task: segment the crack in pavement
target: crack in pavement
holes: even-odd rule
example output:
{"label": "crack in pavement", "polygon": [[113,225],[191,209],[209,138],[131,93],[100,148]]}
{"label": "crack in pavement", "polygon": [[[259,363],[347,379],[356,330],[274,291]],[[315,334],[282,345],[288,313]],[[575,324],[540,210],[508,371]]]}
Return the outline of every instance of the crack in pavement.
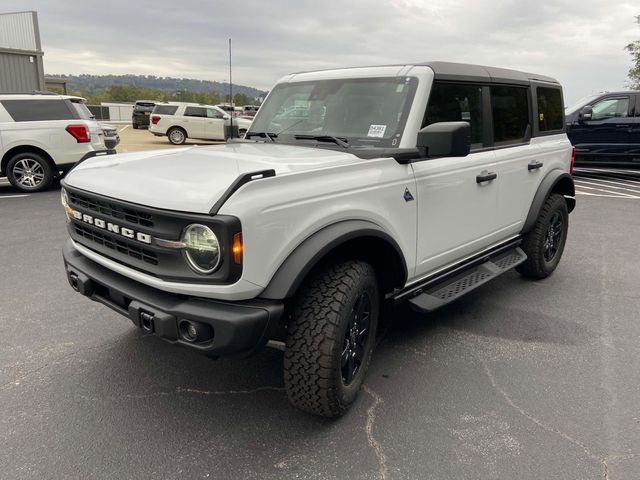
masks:
{"label": "crack in pavement", "polygon": [[118,396],[93,397],[85,395],[76,394],[77,397],[87,401],[97,401],[104,400],[115,401],[123,399],[141,399],[158,397],[162,397],[187,393],[201,395],[213,395],[220,396],[225,395],[248,394],[257,393],[263,391],[284,391],[283,387],[264,386],[249,390],[237,390],[215,391],[203,390],[181,387],[176,387],[174,390],[157,392],[146,394],[126,394]]}
{"label": "crack in pavement", "polygon": [[367,420],[365,428],[369,445],[374,451],[379,463],[379,471],[378,471],[380,480],[387,480],[388,476],[388,472],[386,462],[386,458],[380,444],[375,438],[373,434],[373,429],[376,417],[375,411],[378,406],[384,402],[380,396],[365,384],[362,389],[373,398],[374,402],[367,410]]}
{"label": "crack in pavement", "polygon": [[615,460],[633,458],[640,455],[635,453],[619,455],[598,455],[594,453],[585,445],[578,440],[567,434],[555,428],[549,426],[539,420],[517,405],[506,392],[497,383],[486,361],[476,356],[482,365],[489,380],[494,389],[499,392],[509,405],[530,421],[544,430],[558,435],[567,441],[578,447],[591,459],[599,462],[603,469],[603,479],[609,480],[608,469],[608,461]]}

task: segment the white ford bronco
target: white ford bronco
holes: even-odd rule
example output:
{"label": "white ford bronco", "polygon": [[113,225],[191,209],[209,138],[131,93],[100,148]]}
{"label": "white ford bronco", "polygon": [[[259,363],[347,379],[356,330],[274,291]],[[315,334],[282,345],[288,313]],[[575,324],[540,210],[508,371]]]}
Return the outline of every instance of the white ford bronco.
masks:
{"label": "white ford bronco", "polygon": [[571,145],[566,136],[561,85],[551,78],[517,71],[471,65],[435,62],[299,73],[284,77],[274,86],[244,139],[222,145],[124,154],[84,161],[66,176],[61,194],[71,237],[63,249],[68,281],[76,291],[130,318],[135,325],[166,340],[212,356],[252,353],[266,345],[284,349],[284,384],[291,402],[301,409],[327,417],[341,416],[354,402],[368,368],[383,304],[407,301],[418,311],[431,312],[514,267],[527,278],[547,278],[558,265],[567,239],[568,213],[575,207]]}

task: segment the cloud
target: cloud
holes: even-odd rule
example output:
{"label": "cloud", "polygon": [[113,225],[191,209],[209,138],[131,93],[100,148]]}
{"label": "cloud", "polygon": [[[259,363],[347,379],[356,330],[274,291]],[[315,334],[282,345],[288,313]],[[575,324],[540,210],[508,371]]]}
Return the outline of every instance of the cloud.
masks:
{"label": "cloud", "polygon": [[282,75],[296,71],[345,66],[431,60],[451,60],[526,70],[556,77],[563,83],[568,102],[590,92],[623,88],[631,60],[623,46],[640,37],[634,16],[640,14],[638,5],[629,1],[617,2],[615,8],[600,0],[529,2],[518,0],[487,0],[480,2],[469,0],[325,0],[321,2],[306,0],[245,0],[241,2],[206,0],[166,1],[131,0],[52,2],[45,0],[3,0],[3,11],[31,9],[38,10],[47,73],[138,73],[225,81],[228,77],[227,39],[232,36],[234,45],[234,82],[267,89]]}

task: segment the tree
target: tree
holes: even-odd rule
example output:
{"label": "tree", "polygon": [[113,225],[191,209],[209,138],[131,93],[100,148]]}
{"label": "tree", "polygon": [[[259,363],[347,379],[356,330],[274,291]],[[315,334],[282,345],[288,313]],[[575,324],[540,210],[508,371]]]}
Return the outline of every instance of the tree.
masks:
{"label": "tree", "polygon": [[[628,75],[629,81],[629,86],[633,89],[640,90],[640,40],[636,40],[625,47],[626,50],[629,51],[632,57],[632,66],[629,71]],[[636,23],[640,24],[640,15],[635,17]]]}

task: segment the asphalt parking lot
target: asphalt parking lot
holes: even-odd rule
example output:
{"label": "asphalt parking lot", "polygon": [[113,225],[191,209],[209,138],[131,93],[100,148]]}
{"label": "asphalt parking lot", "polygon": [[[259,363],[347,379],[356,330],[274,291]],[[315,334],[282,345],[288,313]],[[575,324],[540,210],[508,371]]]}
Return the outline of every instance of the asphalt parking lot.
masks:
{"label": "asphalt parking lot", "polygon": [[[75,478],[356,479],[636,479],[640,477],[640,270],[637,253],[640,234],[640,177],[634,173],[598,175],[583,169],[577,179],[579,193],[564,257],[557,272],[544,282],[530,282],[511,272],[432,315],[418,315],[401,306],[391,313],[393,323],[376,348],[365,388],[351,412],[338,421],[327,421],[298,412],[289,405],[282,387],[282,352],[267,349],[251,358],[213,361],[139,333],[127,319],[74,293],[65,281],[60,250],[67,235],[58,189],[23,197],[0,181],[0,300],[0,479]],[[128,129],[137,138],[169,145],[166,140]]]}

